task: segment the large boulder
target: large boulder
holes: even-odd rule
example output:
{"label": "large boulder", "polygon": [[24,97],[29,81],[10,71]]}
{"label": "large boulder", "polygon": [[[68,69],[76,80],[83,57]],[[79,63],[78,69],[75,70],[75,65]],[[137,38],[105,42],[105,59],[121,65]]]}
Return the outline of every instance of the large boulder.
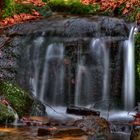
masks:
{"label": "large boulder", "polygon": [[36,34],[41,35],[42,33],[46,35],[46,36],[71,37],[97,37],[98,35],[103,36],[120,36],[127,37],[129,32],[129,30],[125,21],[122,19],[107,17],[91,16],[85,17],[60,15],[54,15],[44,19],[40,20],[31,22],[29,22],[22,24],[15,25],[9,28],[5,29],[5,33],[9,36],[22,35]]}
{"label": "large boulder", "polygon": [[[38,63],[42,64],[44,60],[44,56],[45,48],[50,44],[56,42],[60,42],[64,43],[66,55],[64,56],[71,59],[71,74],[68,74],[74,77],[76,69],[77,62],[76,61],[78,48],[82,48],[82,51],[88,60],[88,64],[91,59],[89,53],[89,46],[93,38],[104,37],[107,45],[110,46],[114,46],[114,51],[119,42],[128,38],[128,34],[129,30],[127,23],[122,19],[107,17],[92,16],[84,17],[65,15],[54,15],[44,19],[40,19],[40,20],[23,23],[11,26],[10,28],[8,27],[0,31],[0,79],[7,79],[11,81],[11,79],[14,80],[25,89],[29,90],[31,93],[31,83],[29,82],[34,75],[33,60],[31,58],[35,59],[33,55],[36,53],[35,49],[42,40],[44,40],[44,44],[40,44],[44,47],[40,47],[41,54],[40,59],[42,60]],[[68,77],[67,69],[69,69],[69,64],[66,67],[66,77]],[[100,92],[101,87],[95,86],[99,89],[95,92]],[[119,75],[117,81],[122,81]],[[121,93],[118,90],[116,94]],[[116,91],[114,88],[112,92]],[[69,83],[68,79],[66,84]],[[73,88],[71,91],[74,93]],[[74,83],[73,85],[70,87],[74,87]],[[121,87],[118,84],[117,87]],[[117,78],[114,76],[115,80]],[[119,89],[121,88],[116,88]],[[67,92],[69,91],[64,91]]]}
{"label": "large boulder", "polygon": [[106,133],[105,134],[109,132],[110,131],[109,128],[109,123],[104,119],[97,116],[88,116],[84,118],[79,120],[75,121],[73,125],[81,129],[87,133],[89,135],[95,135],[100,133],[102,134]]}

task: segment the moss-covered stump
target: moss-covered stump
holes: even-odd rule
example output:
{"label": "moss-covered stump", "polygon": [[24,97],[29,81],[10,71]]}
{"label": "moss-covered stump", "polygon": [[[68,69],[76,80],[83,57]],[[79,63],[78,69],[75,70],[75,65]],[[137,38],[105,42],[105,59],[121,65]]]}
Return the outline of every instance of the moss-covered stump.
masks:
{"label": "moss-covered stump", "polygon": [[10,123],[14,121],[15,119],[14,113],[7,108],[6,106],[1,103],[0,104],[0,124],[6,123]]}
{"label": "moss-covered stump", "polygon": [[20,117],[21,117],[26,114],[28,114],[32,105],[33,101],[33,100],[29,94],[28,94],[24,91],[18,86],[9,82],[5,82],[1,81],[0,84],[0,94],[5,96],[5,97],[9,102],[14,109],[17,113],[19,116]]}

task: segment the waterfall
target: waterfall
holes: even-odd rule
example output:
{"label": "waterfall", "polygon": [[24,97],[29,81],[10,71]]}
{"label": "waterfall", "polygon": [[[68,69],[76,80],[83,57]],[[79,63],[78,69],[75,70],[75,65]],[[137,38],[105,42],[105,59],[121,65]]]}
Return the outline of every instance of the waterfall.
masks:
{"label": "waterfall", "polygon": [[124,58],[125,56],[124,61],[125,61],[124,64],[125,65],[124,68],[124,105],[126,110],[132,110],[133,106],[134,108],[135,98],[135,64],[134,49],[135,51],[134,41],[135,27],[132,27],[129,35],[129,39],[124,42],[124,54],[125,52]]}
{"label": "waterfall", "polygon": [[34,75],[31,79],[30,77],[30,81],[33,89],[33,94],[36,98],[38,95],[37,96],[38,91],[38,87],[39,77],[40,61],[39,63],[40,59],[39,61],[40,48],[42,45],[44,41],[44,37],[40,36],[42,37],[39,37],[33,41],[34,50],[33,57],[33,65],[34,69],[33,67],[34,71]]}
{"label": "waterfall", "polygon": [[55,44],[51,44],[47,47],[46,52],[45,59],[44,63],[43,68],[41,87],[40,91],[39,98],[41,101],[46,102],[46,101],[53,105],[56,105],[58,103],[63,104],[64,98],[63,92],[64,86],[64,68],[63,64],[64,54],[64,49],[63,44],[57,44],[53,43]]}
{"label": "waterfall", "polygon": [[[134,27],[130,31],[129,39],[125,41],[120,38],[107,37],[92,39],[88,45],[84,48],[83,44],[76,44],[77,46],[73,48],[64,46],[61,39],[55,41],[50,39],[46,41],[42,36],[37,38],[33,43],[33,55],[30,51],[30,55],[32,55],[32,62],[33,74],[31,79],[34,94],[41,102],[49,104],[55,106],[63,106],[67,104],[67,103],[82,106],[97,104],[98,101],[102,101],[99,104],[105,100],[108,105],[108,101],[114,99],[115,103],[122,100],[120,96],[121,96],[122,90],[124,90],[124,105],[126,110],[132,109],[134,105],[135,80],[134,63]],[[122,46],[124,42],[124,63],[122,61]],[[65,64],[65,59],[71,62],[71,64]],[[121,75],[123,70],[123,64],[124,64],[124,77]],[[70,51],[70,55],[68,55],[68,51]],[[123,87],[122,84],[123,79],[124,80]],[[71,81],[74,80],[74,82]]]}
{"label": "waterfall", "polygon": [[87,105],[89,102],[90,93],[89,92],[90,76],[88,75],[90,75],[87,65],[86,67],[84,60],[85,62],[85,59],[83,55],[82,56],[83,51],[81,47],[78,47],[77,56],[77,64],[76,79],[75,91],[75,95],[74,104],[79,106],[83,105]]}
{"label": "waterfall", "polygon": [[76,80],[75,95],[75,105],[82,105],[86,104],[87,105],[89,100],[88,100],[90,96],[88,91],[89,89],[89,81],[90,77],[89,76],[89,72],[87,68],[87,67],[82,64],[78,64],[77,73]]}
{"label": "waterfall", "polygon": [[99,97],[101,93],[102,99],[103,100],[108,100],[109,98],[109,76],[110,78],[109,69],[110,62],[109,59],[109,49],[106,45],[104,41],[100,39],[93,39],[91,42],[90,48],[89,50],[91,55],[90,62],[87,63],[89,64],[85,64],[88,62],[83,61],[86,60],[82,58],[84,58],[84,54],[79,56],[78,59],[77,69],[76,76],[75,95],[75,105],[86,105],[93,104],[96,99],[96,95],[97,96]]}
{"label": "waterfall", "polygon": [[92,41],[91,46],[91,50],[93,55],[93,59],[97,59],[94,61],[98,61],[96,63],[97,66],[100,66],[100,70],[101,68],[100,72],[102,76],[102,100],[108,100],[109,98],[109,47],[108,49],[104,41],[100,39],[95,39],[93,40]]}

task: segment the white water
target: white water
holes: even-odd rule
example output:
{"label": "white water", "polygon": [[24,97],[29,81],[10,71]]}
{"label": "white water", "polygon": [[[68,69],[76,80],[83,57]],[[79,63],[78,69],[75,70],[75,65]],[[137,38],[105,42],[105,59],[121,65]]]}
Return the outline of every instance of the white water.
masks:
{"label": "white water", "polygon": [[88,70],[87,67],[82,64],[78,64],[78,67],[76,79],[75,95],[75,105],[84,105],[86,103],[87,105],[89,100],[90,95],[89,95],[90,93],[88,92],[89,90],[90,75]]}
{"label": "white water", "polygon": [[103,80],[102,84],[103,82],[102,96],[102,100],[108,100],[109,98],[109,93],[108,95],[109,89],[109,76],[110,78],[109,71],[109,50],[105,44],[104,41],[103,41],[99,39],[94,39],[96,40],[93,40],[91,44],[91,49],[93,50],[91,50],[93,54],[94,55],[97,57],[93,58],[98,60],[97,65],[101,65],[103,73],[103,79],[101,80]]}
{"label": "white water", "polygon": [[135,50],[134,41],[135,27],[132,27],[130,32],[129,39],[125,41],[124,46],[124,54],[125,52],[124,58],[125,56],[124,61],[125,59],[124,66],[125,64],[124,69],[124,102],[125,110],[132,110],[134,106],[135,100],[135,59],[134,52]]}
{"label": "white water", "polygon": [[[50,99],[52,101],[47,101],[54,105],[56,105],[59,100],[62,104],[63,97],[64,80],[64,68],[63,63],[64,53],[64,49],[63,44],[50,44],[46,50],[45,60],[43,70],[42,76],[42,80],[39,99],[44,102],[46,102],[46,97],[51,96]],[[52,95],[49,95],[50,94]]]}
{"label": "white water", "polygon": [[81,116],[69,114],[66,113],[66,110],[67,108],[63,106],[52,106],[53,109],[52,109],[48,107],[46,107],[46,112],[47,112],[49,117],[52,118],[54,118],[61,121],[61,120],[64,121],[72,119],[80,119],[83,117]]}
{"label": "white water", "polygon": [[18,115],[13,108],[9,105],[7,107],[9,112],[13,113],[15,118],[15,119],[13,123],[13,125],[17,126],[16,125],[18,124],[19,116]]}
{"label": "white water", "polygon": [[[74,101],[75,105],[82,105],[87,106],[85,105],[94,104],[97,96],[98,101],[100,96],[103,102],[105,100],[109,100],[113,94],[112,92],[115,92],[116,87],[112,87],[113,91],[109,88],[115,85],[111,83],[112,78],[114,80],[111,76],[112,72],[111,70],[113,69],[117,73],[114,67],[112,69],[111,68],[112,63],[116,62],[113,56],[113,60],[109,59],[112,58],[110,51],[112,51],[107,44],[105,38],[101,39],[97,38],[92,40],[91,43],[88,55],[92,55],[88,58],[85,54],[84,49],[80,46],[76,52],[77,60],[77,65],[76,74],[74,78],[76,82],[75,87],[75,91],[71,90],[71,84],[68,89],[65,89],[65,94],[64,91],[65,77],[64,54],[64,48],[63,44],[59,43],[53,43],[48,45],[47,48],[44,53],[40,52],[40,46],[46,47],[43,45],[44,39],[43,37],[38,37],[33,43],[35,47],[34,49],[33,62],[34,75],[31,79],[32,84],[34,91],[34,95],[38,98],[43,102],[54,106],[67,104],[65,102],[69,101],[68,97],[73,96]],[[124,104],[126,110],[131,110],[134,105],[134,93],[135,85],[134,80],[135,82],[134,71],[134,28],[132,28],[130,34],[129,39],[125,41],[125,53],[124,60],[125,58],[124,67]],[[71,79],[71,66],[69,70],[70,79]],[[119,50],[119,56],[121,55]],[[67,81],[70,83],[71,80]],[[42,56],[39,54],[44,54]],[[75,94],[69,92],[71,91]],[[118,96],[118,94],[120,93],[116,92]],[[43,59],[39,58],[43,57]],[[69,94],[69,96],[66,95]]]}
{"label": "white water", "polygon": [[36,97],[38,97],[37,92],[38,94],[38,88],[39,74],[39,67],[40,69],[39,60],[39,55],[40,51],[39,53],[40,48],[42,45],[44,41],[44,37],[40,36],[42,37],[38,37],[36,40],[35,39],[33,43],[34,47],[33,62],[34,71],[34,75],[31,79],[30,77],[30,82],[32,86],[33,90],[33,95]]}

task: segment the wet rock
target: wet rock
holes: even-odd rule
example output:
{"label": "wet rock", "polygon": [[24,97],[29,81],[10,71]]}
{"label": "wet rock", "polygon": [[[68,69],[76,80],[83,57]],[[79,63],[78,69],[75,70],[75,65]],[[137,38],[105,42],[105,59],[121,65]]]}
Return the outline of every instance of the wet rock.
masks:
{"label": "wet rock", "polygon": [[86,132],[86,133],[90,135],[94,135],[100,133],[105,133],[109,132],[109,124],[105,119],[95,116],[89,116],[82,119],[78,120],[75,121],[73,125],[81,129]]}
{"label": "wet rock", "polygon": [[12,38],[6,37],[4,34],[1,38],[0,36],[0,43],[3,43],[0,46],[0,80],[4,79],[9,80],[14,80],[16,76],[17,70],[17,64],[18,56],[18,52],[17,50],[18,46],[14,47],[16,46],[13,46],[11,42],[15,40]]}
{"label": "wet rock", "polygon": [[[33,74],[34,73],[29,70],[30,65],[30,61],[29,55],[23,55],[30,51],[30,44],[35,45],[29,40],[33,40],[35,39],[39,36],[43,36],[45,38],[50,36],[53,41],[49,42],[49,38],[47,42],[51,43],[55,41],[54,37],[62,37],[61,40],[64,44],[66,47],[73,48],[71,47],[76,48],[75,46],[82,44],[84,45],[82,46],[89,46],[89,42],[90,42],[92,38],[102,37],[106,36],[119,37],[127,38],[129,30],[126,23],[121,19],[107,17],[103,17],[93,16],[86,17],[72,16],[54,15],[44,19],[42,19],[35,21],[18,24],[4,29],[3,30],[0,34],[0,70],[0,79],[10,79],[15,80],[25,89],[30,90],[30,86],[29,79]],[[112,37],[111,40],[113,40]],[[27,47],[24,46],[29,46]]]}
{"label": "wet rock", "polygon": [[115,18],[106,17],[90,16],[86,17],[72,16],[54,15],[50,17],[49,17],[46,19],[42,19],[37,21],[33,21],[33,22],[15,25],[11,27],[6,29],[6,33],[11,36],[23,35],[32,34],[41,35],[42,33],[47,36],[75,37],[79,36],[82,37],[95,37],[99,35],[100,33],[100,36],[106,36],[110,35],[115,36],[123,36],[127,37],[129,29],[128,30],[127,25],[124,20]]}
{"label": "wet rock", "polygon": [[69,114],[81,115],[86,116],[90,115],[99,116],[100,114],[100,112],[90,109],[82,107],[75,106],[71,106],[67,108],[66,112]]}
{"label": "wet rock", "polygon": [[[127,25],[123,19],[114,18],[110,18],[102,17],[100,22],[101,32],[104,33],[105,31],[106,35],[113,36],[119,36],[117,35],[123,36],[127,36],[125,35],[129,34],[129,29],[128,31]],[[122,33],[121,31],[122,29]]]}
{"label": "wet rock", "polygon": [[47,123],[48,125],[48,118],[47,117],[33,116],[25,116],[27,117],[23,117],[20,121],[25,125],[30,126],[40,126],[47,125],[48,127]]}
{"label": "wet rock", "polygon": [[38,100],[36,99],[35,98],[31,108],[30,113],[31,116],[47,116],[46,109],[46,107]]}
{"label": "wet rock", "polygon": [[78,128],[74,127],[70,127],[60,128],[53,127],[51,128],[39,128],[38,131],[38,136],[41,136],[50,135],[54,137],[62,137],[75,136],[79,136],[86,135],[86,133],[82,130]]}

